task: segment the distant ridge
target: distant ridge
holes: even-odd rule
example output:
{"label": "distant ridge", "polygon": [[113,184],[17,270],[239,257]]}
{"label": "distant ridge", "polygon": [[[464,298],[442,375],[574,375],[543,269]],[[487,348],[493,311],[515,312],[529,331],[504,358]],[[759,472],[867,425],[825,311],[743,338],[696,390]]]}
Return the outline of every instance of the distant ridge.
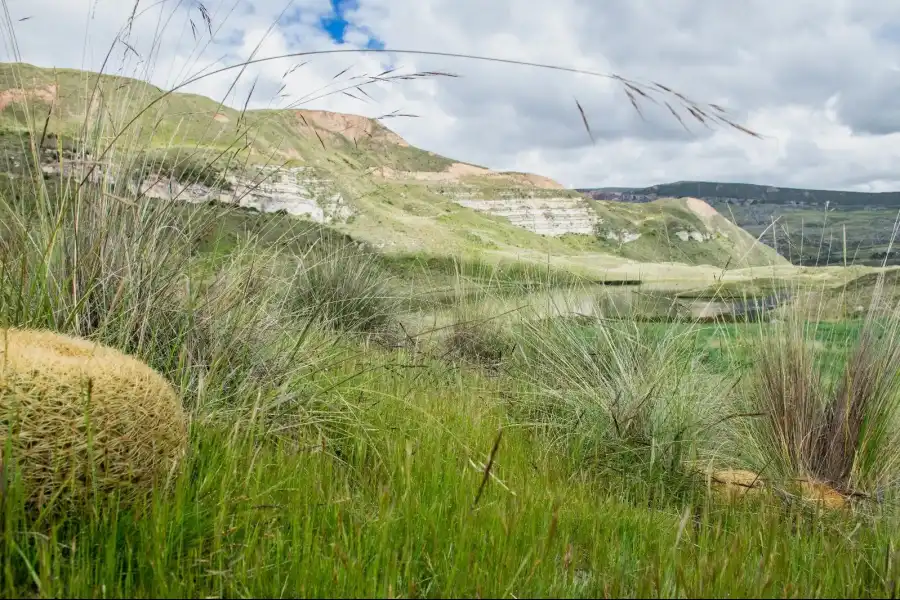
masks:
{"label": "distant ridge", "polygon": [[830,206],[853,207],[893,207],[900,208],[900,191],[884,192],[862,192],[782,187],[755,184],[695,181],[680,181],[641,188],[615,187],[593,188],[580,188],[576,190],[597,199],[644,202],[667,197],[697,197],[708,201],[713,200],[724,201],[737,204],[760,203],[802,206],[824,206],[827,202]]}

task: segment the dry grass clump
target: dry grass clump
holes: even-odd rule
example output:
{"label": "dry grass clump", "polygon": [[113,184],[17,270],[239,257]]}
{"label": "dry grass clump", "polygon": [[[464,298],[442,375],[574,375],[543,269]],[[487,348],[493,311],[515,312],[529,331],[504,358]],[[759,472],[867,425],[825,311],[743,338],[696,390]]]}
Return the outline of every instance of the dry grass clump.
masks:
{"label": "dry grass clump", "polygon": [[489,323],[476,322],[472,323],[455,323],[443,343],[446,349],[444,354],[450,359],[463,361],[490,369],[499,369],[515,350],[515,345],[509,336],[504,333],[500,327]]}
{"label": "dry grass clump", "polygon": [[187,444],[187,421],[180,400],[169,383],[145,364],[116,350],[87,341],[46,331],[6,329],[0,333],[0,440],[5,448],[3,462],[17,465],[27,500],[39,506],[52,502],[73,505],[82,504],[96,493],[118,493],[121,500],[127,502],[149,492],[175,469],[185,452]]}
{"label": "dry grass clump", "polygon": [[759,416],[745,421],[738,431],[738,441],[756,469],[765,469],[766,475],[785,480],[805,481],[812,485],[826,485],[845,494],[861,493],[880,494],[900,483],[900,429],[898,425],[900,402],[900,342],[897,338],[897,326],[889,323],[884,328],[870,318],[843,363],[829,362],[819,355],[827,348],[809,342],[807,333],[800,323],[786,323],[781,331],[766,336],[758,342],[753,359],[755,366],[750,379],[742,388],[743,410]]}

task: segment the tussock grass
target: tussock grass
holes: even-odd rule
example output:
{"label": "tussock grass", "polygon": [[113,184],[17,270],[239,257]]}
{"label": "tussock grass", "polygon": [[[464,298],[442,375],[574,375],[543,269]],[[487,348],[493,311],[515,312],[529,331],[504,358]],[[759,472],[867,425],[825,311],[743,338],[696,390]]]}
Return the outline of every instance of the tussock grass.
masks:
{"label": "tussock grass", "polygon": [[524,323],[518,340],[523,352],[521,375],[531,381],[533,392],[522,402],[530,421],[546,431],[550,438],[575,447],[589,462],[603,464],[604,457],[614,454],[629,455],[628,462],[650,464],[671,471],[679,471],[695,455],[705,427],[721,407],[723,398],[713,377],[704,377],[697,372],[692,338],[689,334],[665,333],[627,321],[583,318],[576,321],[565,319],[546,319]]}
{"label": "tussock grass", "polygon": [[400,300],[391,285],[391,276],[381,266],[376,256],[361,249],[356,244],[342,244],[324,248],[311,248],[299,261],[290,283],[290,301],[296,314],[304,318],[320,318],[328,327],[347,332],[377,333],[385,331],[396,319],[400,304]]}
{"label": "tussock grass", "polygon": [[475,294],[461,294],[460,299],[451,309],[451,324],[442,340],[443,357],[496,371],[505,367],[511,360],[517,348],[517,342],[512,330],[520,317],[520,311],[515,308],[496,314],[485,308],[489,303],[492,293],[482,291]]}
{"label": "tussock grass", "polygon": [[32,206],[26,210],[3,197],[7,233],[0,240],[0,253],[4,258],[0,272],[0,319],[4,325],[54,330],[100,341],[140,357],[191,392],[215,390],[219,397],[244,397],[263,381],[271,383],[295,368],[272,356],[288,350],[279,341],[287,325],[279,288],[264,285],[272,260],[254,246],[236,250],[223,264],[211,265],[194,256],[202,235],[213,225],[210,212],[194,211],[185,218],[163,203],[134,204],[97,191],[92,196],[66,195],[43,208]]}
{"label": "tussock grass", "polygon": [[757,468],[766,468],[773,476],[788,480],[809,479],[827,484],[843,492],[882,496],[887,491],[896,487],[900,473],[896,457],[900,448],[897,426],[900,408],[900,348],[897,343],[896,320],[881,321],[870,319],[863,326],[857,339],[838,357],[823,355],[821,344],[812,336],[809,327],[792,319],[757,342],[753,351],[754,369],[743,388],[743,410],[760,415],[740,429],[745,448]]}

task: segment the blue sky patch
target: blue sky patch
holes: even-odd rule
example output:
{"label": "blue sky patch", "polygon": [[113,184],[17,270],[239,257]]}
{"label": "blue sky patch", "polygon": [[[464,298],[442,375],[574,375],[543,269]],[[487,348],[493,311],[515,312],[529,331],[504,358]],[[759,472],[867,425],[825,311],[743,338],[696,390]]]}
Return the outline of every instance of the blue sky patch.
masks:
{"label": "blue sky patch", "polygon": [[[329,15],[320,19],[320,27],[337,43],[344,43],[346,34],[349,24],[345,17],[347,12],[357,8],[358,4],[357,0],[330,0],[332,11]],[[365,47],[371,49],[383,49],[384,45],[382,41],[378,39],[362,27],[362,31],[367,34],[368,40]]]}

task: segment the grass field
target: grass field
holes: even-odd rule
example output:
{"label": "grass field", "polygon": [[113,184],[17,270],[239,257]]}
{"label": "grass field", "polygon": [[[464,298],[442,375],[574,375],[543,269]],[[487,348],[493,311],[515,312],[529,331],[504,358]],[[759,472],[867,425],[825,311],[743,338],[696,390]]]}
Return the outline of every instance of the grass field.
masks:
{"label": "grass field", "polygon": [[[83,239],[116,243],[128,260],[118,265],[93,264],[40,223],[56,222],[66,232],[76,212],[44,213],[41,202],[26,207],[4,200],[7,212],[32,219],[4,220],[4,271],[0,320],[6,326],[40,326],[92,337],[139,355],[176,382],[192,414],[190,452],[172,487],[135,506],[118,506],[114,497],[99,497],[82,511],[60,516],[32,511],[13,473],[6,473],[0,556],[4,596],[244,597],[249,596],[559,596],[890,595],[898,574],[892,550],[898,527],[892,503],[863,503],[851,513],[824,513],[761,496],[730,504],[708,490],[704,464],[757,465],[734,444],[732,422],[715,423],[739,399],[734,383],[757,372],[753,352],[756,342],[790,332],[784,324],[676,325],[532,318],[526,313],[492,321],[488,302],[469,301],[447,336],[420,330],[411,341],[392,328],[400,309],[379,284],[452,277],[461,284],[481,281],[484,301],[518,280],[522,295],[540,284],[546,272],[413,258],[383,262],[345,240],[275,220],[252,235],[219,209],[164,206],[148,213],[132,208],[79,209]],[[175,333],[159,328],[162,317],[172,321],[170,293],[183,276],[193,281],[214,331],[194,331],[200,322],[185,321]],[[864,325],[859,321],[820,325],[812,334],[840,362]],[[56,243],[59,253],[40,260],[45,269],[16,270],[13,250]],[[96,279],[79,303],[59,285],[70,268]],[[305,296],[322,308],[324,319],[279,297],[300,294],[310,282],[334,295]],[[158,236],[177,227],[186,246],[121,234],[137,227]],[[651,393],[651,412],[635,404],[620,413],[613,402],[619,388],[634,402]],[[123,334],[138,324],[157,324],[155,334],[141,343]],[[88,326],[78,319],[88,304],[110,311]],[[191,365],[168,358],[178,351],[207,354]],[[296,261],[316,277],[301,278],[281,268]],[[582,286],[576,279],[554,280],[551,272],[544,285]],[[117,306],[101,291],[123,285]],[[142,303],[139,293],[150,288],[160,302]],[[401,348],[378,341],[392,330]],[[275,359],[292,349],[290,364]],[[240,302],[220,302],[234,293]],[[206,287],[209,280],[231,284]]]}

